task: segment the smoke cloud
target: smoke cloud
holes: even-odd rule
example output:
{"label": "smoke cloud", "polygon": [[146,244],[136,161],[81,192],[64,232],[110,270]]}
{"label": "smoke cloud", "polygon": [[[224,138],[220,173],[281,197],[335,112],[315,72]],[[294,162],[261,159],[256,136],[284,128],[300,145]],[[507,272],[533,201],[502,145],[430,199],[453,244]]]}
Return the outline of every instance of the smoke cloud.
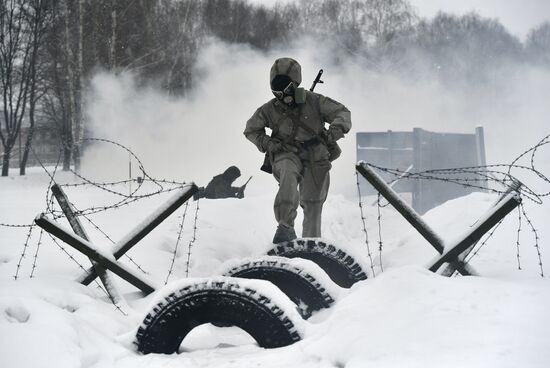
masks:
{"label": "smoke cloud", "polygon": [[[335,66],[333,51],[303,40],[299,47],[262,53],[243,46],[229,45],[213,40],[200,52],[196,69],[197,87],[184,98],[171,97],[151,87],[138,87],[130,74],[115,75],[100,73],[93,78],[91,91],[87,98],[87,120],[92,136],[111,139],[127,146],[140,158],[149,174],[153,177],[192,181],[202,185],[231,165],[237,165],[241,170],[243,183],[250,175],[255,176],[247,189],[247,195],[274,193],[277,186],[273,178],[258,170],[264,157],[242,134],[247,120],[256,109],[272,97],[268,84],[269,70],[274,59],[285,56],[293,57],[302,64],[303,87],[308,88],[320,68],[324,69],[324,84],[318,85],[316,92],[329,96],[345,104],[352,112],[353,129],[342,141],[343,155],[333,164],[331,193],[341,193],[347,196],[355,196],[355,133],[367,131],[409,131],[416,127],[439,132],[473,133],[476,126],[484,126],[488,163],[507,163],[550,132],[550,105],[550,70],[516,65],[495,73],[488,82],[442,84],[428,66],[422,77],[408,77],[396,72],[377,73],[365,71],[360,61],[350,56]],[[95,145],[85,152],[83,168],[89,176],[112,179],[128,177],[128,154],[118,148]],[[546,150],[540,153],[539,163],[546,169],[550,169],[550,156]]]}

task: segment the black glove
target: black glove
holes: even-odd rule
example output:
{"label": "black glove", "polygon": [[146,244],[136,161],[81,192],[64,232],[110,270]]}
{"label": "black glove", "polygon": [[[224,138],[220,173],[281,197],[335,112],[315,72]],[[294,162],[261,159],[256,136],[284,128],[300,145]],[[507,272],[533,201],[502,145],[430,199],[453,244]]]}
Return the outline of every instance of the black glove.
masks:
{"label": "black glove", "polygon": [[330,126],[327,137],[328,137],[328,142],[332,144],[333,143],[334,143],[338,140],[344,137],[344,133],[342,129],[340,127],[336,126]]}
{"label": "black glove", "polygon": [[277,153],[284,151],[284,147],[283,143],[276,139],[269,139],[265,145],[265,150],[269,155],[273,155]]}

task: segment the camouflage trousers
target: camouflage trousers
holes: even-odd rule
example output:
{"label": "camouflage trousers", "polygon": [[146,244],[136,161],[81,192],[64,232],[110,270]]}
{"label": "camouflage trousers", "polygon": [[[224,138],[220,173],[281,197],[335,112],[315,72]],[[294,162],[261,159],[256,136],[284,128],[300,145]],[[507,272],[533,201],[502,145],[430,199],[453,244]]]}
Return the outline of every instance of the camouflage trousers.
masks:
{"label": "camouflage trousers", "polygon": [[274,207],[275,219],[280,224],[293,227],[297,214],[298,205],[302,207],[304,215],[302,233],[302,237],[321,237],[321,222],[322,208],[327,196],[330,183],[329,171],[332,165],[325,154],[321,160],[314,160],[315,156],[285,152],[276,156],[272,163],[274,176],[279,184],[279,189],[275,198]]}

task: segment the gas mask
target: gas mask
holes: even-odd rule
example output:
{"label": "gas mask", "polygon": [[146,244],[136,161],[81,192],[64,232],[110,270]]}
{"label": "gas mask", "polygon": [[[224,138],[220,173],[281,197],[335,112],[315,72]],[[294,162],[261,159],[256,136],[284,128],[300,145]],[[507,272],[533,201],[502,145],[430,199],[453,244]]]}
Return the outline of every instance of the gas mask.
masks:
{"label": "gas mask", "polygon": [[276,98],[288,105],[290,106],[294,104],[295,101],[294,96],[296,88],[295,88],[294,84],[291,80],[282,90],[273,90],[272,88],[272,92]]}
{"label": "gas mask", "polygon": [[272,89],[272,93],[273,93],[275,97],[284,103],[289,106],[293,106],[296,104],[300,104],[305,102],[305,91],[301,88],[297,88],[294,82],[290,81],[282,90],[276,90]]}

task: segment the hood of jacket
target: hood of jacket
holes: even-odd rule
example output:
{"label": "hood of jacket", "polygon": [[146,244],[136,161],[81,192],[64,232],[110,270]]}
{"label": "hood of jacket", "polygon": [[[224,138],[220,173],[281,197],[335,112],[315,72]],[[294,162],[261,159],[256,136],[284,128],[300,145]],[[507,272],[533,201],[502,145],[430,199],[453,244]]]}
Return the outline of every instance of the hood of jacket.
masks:
{"label": "hood of jacket", "polygon": [[270,74],[270,86],[273,90],[272,82],[277,75],[283,75],[287,76],[294,82],[296,86],[299,86],[302,80],[301,67],[299,63],[294,59],[284,57],[286,58],[280,58],[275,61],[271,69]]}

